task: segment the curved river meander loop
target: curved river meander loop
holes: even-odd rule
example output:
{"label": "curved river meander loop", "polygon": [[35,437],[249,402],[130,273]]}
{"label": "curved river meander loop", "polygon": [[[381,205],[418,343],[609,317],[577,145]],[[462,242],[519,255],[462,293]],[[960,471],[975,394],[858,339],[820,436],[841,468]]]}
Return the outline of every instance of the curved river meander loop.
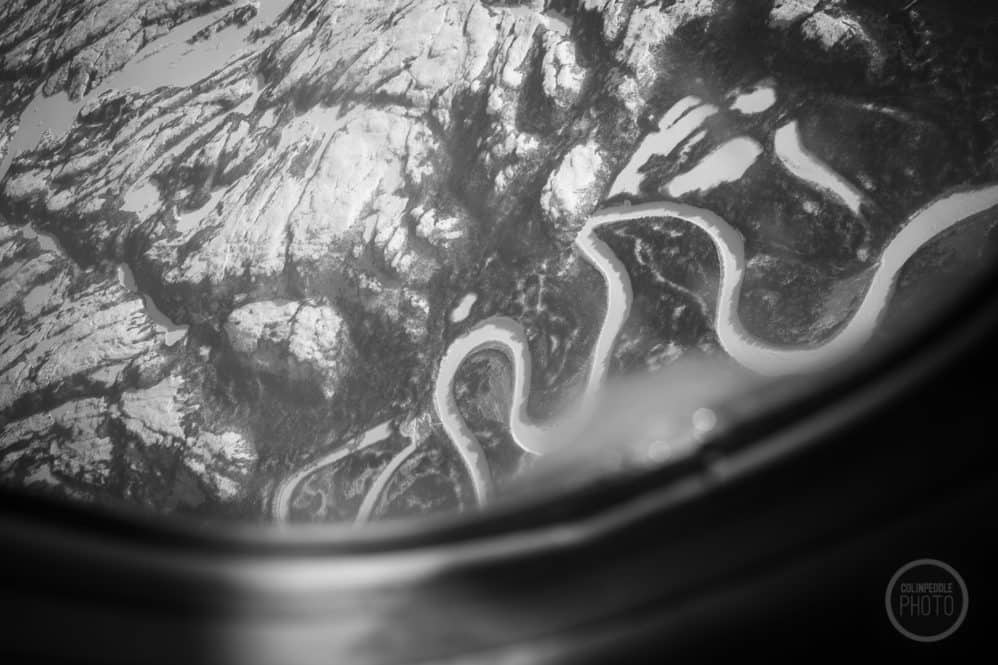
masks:
{"label": "curved river meander loop", "polygon": [[[998,184],[945,194],[912,216],[884,249],[861,303],[842,329],[828,340],[816,346],[798,347],[776,346],[758,339],[745,329],[738,312],[746,261],[743,236],[717,214],[705,209],[670,201],[611,207],[593,214],[578,235],[574,245],[581,256],[601,273],[607,287],[607,308],[592,354],[581,404],[583,408],[597,394],[606,379],[614,344],[629,315],[633,291],[625,266],[596,232],[601,227],[621,223],[664,218],[682,220],[706,233],[718,251],[720,277],[713,325],[722,349],[739,364],[763,376],[778,376],[810,372],[831,367],[858,350],[872,337],[892,294],[900,270],[916,252],[937,236],[969,219],[998,206]],[[501,351],[512,361],[514,382],[507,422],[513,441],[526,452],[542,455],[555,449],[563,439],[568,419],[556,419],[543,423],[533,422],[528,413],[532,363],[524,327],[509,317],[493,317],[481,322],[451,343],[442,359],[433,391],[433,404],[444,429],[468,470],[479,506],[487,502],[493,491],[491,473],[483,448],[460,413],[454,391],[454,381],[464,362],[476,353],[487,350]],[[273,514],[279,521],[288,518],[293,491],[308,474],[387,437],[390,430],[385,423],[358,440],[308,465],[281,483],[274,497]],[[375,503],[393,473],[415,451],[415,444],[408,446],[377,479],[358,516],[359,523],[369,520]]]}
{"label": "curved river meander loop", "polygon": [[[738,231],[712,211],[676,202],[666,201],[607,208],[592,215],[576,238],[575,246],[580,255],[602,274],[606,287],[607,308],[591,357],[581,404],[583,408],[597,394],[606,379],[614,344],[628,317],[632,301],[632,286],[624,264],[597,235],[597,229],[614,224],[664,218],[682,220],[708,234],[719,256],[720,277],[713,325],[722,348],[734,361],[763,376],[779,376],[817,371],[834,365],[861,348],[872,337],[892,294],[900,270],[917,251],[942,233],[979,214],[998,207],[998,183],[983,187],[947,193],[912,216],[885,247],[861,303],[841,330],[820,345],[804,347],[775,346],[758,339],[746,330],[738,313],[746,262],[744,240]],[[478,505],[486,503],[493,492],[491,471],[482,447],[460,412],[454,392],[454,381],[464,362],[479,351],[494,350],[504,353],[512,363],[514,382],[507,422],[513,441],[528,453],[542,455],[555,449],[565,438],[566,417],[543,423],[533,422],[528,413],[532,363],[525,331],[520,323],[508,317],[493,317],[483,321],[452,342],[442,359],[433,391],[433,404],[445,431],[469,473]],[[308,474],[389,436],[390,428],[384,423],[361,438],[302,468],[279,485],[273,503],[273,515],[280,521],[288,518],[293,491]],[[376,502],[392,474],[417,449],[415,444],[408,446],[377,479],[358,516],[359,523],[369,520]]]}
{"label": "curved river meander loop", "polygon": [[[626,267],[596,232],[604,226],[658,219],[680,220],[708,235],[719,258],[720,274],[713,325],[721,347],[735,362],[762,376],[774,377],[811,372],[831,367],[863,347],[871,339],[890,300],[900,271],[911,257],[933,239],[962,222],[998,206],[998,184],[949,191],[910,217],[884,248],[861,302],[839,331],[819,345],[796,347],[770,344],[752,335],[741,322],[739,308],[746,265],[745,244],[741,233],[712,211],[675,201],[660,201],[604,208],[591,215],[573,242],[577,253],[602,275],[606,290],[606,309],[591,356],[581,399],[549,421],[536,423],[528,413],[532,363],[526,332],[519,322],[501,315],[484,320],[453,341],[443,355],[433,389],[433,409],[470,476],[477,503],[483,506],[493,493],[493,479],[484,450],[460,412],[454,392],[454,382],[465,360],[483,350],[501,351],[512,362],[513,386],[506,422],[514,443],[526,452],[542,456],[574,438],[571,428],[578,426],[606,381],[615,343],[628,318],[634,295]],[[609,188],[608,197],[638,194],[643,176],[640,169],[654,154],[668,158],[685,141],[696,141],[706,120],[719,112],[719,107],[692,96],[681,100],[662,116],[657,129],[647,134]],[[805,147],[798,122],[792,120],[775,131],[771,148],[777,163],[791,177],[848,208],[862,222],[867,195]],[[675,178],[689,185],[676,189],[709,189],[724,181],[737,180],[763,153],[762,147],[750,139],[729,141],[702,160],[713,165],[708,169],[702,164]],[[384,424],[293,474],[278,486],[272,505],[275,519],[287,519],[294,488],[312,472],[389,436],[389,428]],[[394,474],[417,449],[420,441],[412,440],[375,479],[357,515],[358,524],[370,520],[380,495]],[[865,247],[856,254],[865,261]],[[750,104],[741,111],[754,112]]]}
{"label": "curved river meander loop", "polygon": [[[859,349],[871,338],[890,299],[898,274],[906,262],[929,241],[964,221],[998,205],[998,185],[952,193],[938,199],[911,217],[885,248],[861,303],[842,330],[820,345],[805,347],[773,346],[753,336],[745,329],[738,312],[746,261],[743,236],[718,215],[707,210],[675,202],[658,202],[609,208],[592,215],[575,242],[578,252],[602,274],[607,287],[607,309],[592,356],[582,403],[592,398],[606,377],[614,343],[628,316],[632,298],[631,284],[625,268],[606,243],[597,238],[596,230],[603,226],[644,219],[665,218],[683,220],[706,233],[715,245],[720,261],[720,279],[714,325],[721,346],[737,363],[764,376],[779,376],[827,369]],[[479,505],[487,501],[492,491],[491,476],[484,451],[460,413],[452,387],[462,363],[476,352],[488,349],[503,351],[513,363],[514,381],[508,424],[514,442],[526,451],[542,455],[558,445],[560,422],[534,423],[527,412],[531,372],[531,359],[523,327],[511,318],[499,317],[488,319],[454,341],[443,357],[435,386],[434,403],[439,418],[470,474]]]}

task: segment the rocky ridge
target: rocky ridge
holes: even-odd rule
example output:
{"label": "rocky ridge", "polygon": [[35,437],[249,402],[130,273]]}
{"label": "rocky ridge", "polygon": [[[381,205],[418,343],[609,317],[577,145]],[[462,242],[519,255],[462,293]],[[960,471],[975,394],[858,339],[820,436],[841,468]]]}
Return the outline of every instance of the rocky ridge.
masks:
{"label": "rocky ridge", "polygon": [[121,497],[162,510],[178,506],[194,508],[207,501],[230,501],[244,496],[245,482],[255,469],[256,451],[251,441],[236,430],[216,431],[200,417],[201,397],[196,373],[185,366],[146,313],[142,299],[125,289],[114,276],[81,270],[51,239],[30,230],[3,226],[0,238],[0,275],[4,276],[0,312],[4,332],[0,347],[0,409],[3,415],[0,437],[0,467],[7,482],[105,502]]}

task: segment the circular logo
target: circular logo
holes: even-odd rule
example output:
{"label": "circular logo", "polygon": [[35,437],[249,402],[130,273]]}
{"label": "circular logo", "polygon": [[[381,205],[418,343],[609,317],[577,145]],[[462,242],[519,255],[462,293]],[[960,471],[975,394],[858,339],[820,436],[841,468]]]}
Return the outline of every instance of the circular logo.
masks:
{"label": "circular logo", "polygon": [[886,611],[893,626],[905,637],[920,642],[936,642],[947,638],[959,629],[966,617],[969,599],[966,584],[957,571],[944,562],[931,559],[920,559],[906,564],[895,573],[887,586],[885,597]]}

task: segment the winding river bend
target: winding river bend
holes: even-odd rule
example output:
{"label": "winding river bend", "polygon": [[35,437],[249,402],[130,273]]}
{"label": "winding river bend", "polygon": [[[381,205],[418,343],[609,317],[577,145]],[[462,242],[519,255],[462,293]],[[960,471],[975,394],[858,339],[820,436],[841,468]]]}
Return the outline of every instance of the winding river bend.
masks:
{"label": "winding river bend", "polygon": [[[600,272],[607,286],[607,309],[591,358],[582,404],[592,399],[606,378],[613,345],[628,316],[632,300],[632,285],[623,264],[595,232],[602,226],[645,219],[666,218],[682,220],[706,233],[714,244],[720,260],[720,279],[714,325],[721,346],[736,362],[761,375],[776,376],[804,373],[831,367],[858,350],[871,338],[894,290],[898,274],[908,260],[929,241],[966,220],[998,206],[998,185],[953,192],[942,196],[912,216],[884,250],[861,303],[844,327],[821,345],[805,347],[776,346],[755,338],[745,328],[738,313],[746,262],[743,236],[723,219],[711,211],[681,203],[665,201],[604,209],[591,217],[574,242],[579,253]],[[453,389],[454,380],[465,359],[478,352],[487,349],[503,351],[513,363],[514,385],[507,421],[513,440],[525,451],[541,455],[557,447],[564,421],[533,423],[527,412],[532,364],[524,328],[511,318],[496,317],[484,321],[453,342],[443,357],[434,390],[434,405],[444,428],[469,471],[479,505],[487,501],[492,492],[492,478],[483,449],[460,414]]]}
{"label": "winding river bend", "polygon": [[[524,451],[538,456],[550,453],[572,438],[571,427],[577,426],[606,381],[614,345],[630,314],[634,292],[625,266],[596,232],[614,224],[661,219],[681,220],[709,236],[719,257],[720,275],[713,326],[721,347],[736,362],[759,375],[773,377],[812,372],[833,366],[862,348],[874,334],[893,293],[899,273],[910,258],[934,238],[973,217],[998,207],[998,183],[949,191],[912,215],[884,248],[862,300],[842,329],[819,345],[794,347],[771,344],[748,333],[740,318],[739,307],[746,266],[745,243],[741,233],[713,211],[671,200],[607,207],[592,214],[574,240],[575,251],[602,275],[606,290],[606,311],[591,354],[582,397],[569,409],[546,422],[533,421],[528,412],[532,364],[525,328],[512,318],[498,316],[484,320],[453,341],[443,355],[433,389],[433,408],[469,475],[478,505],[485,505],[494,492],[492,474],[482,446],[460,412],[454,392],[455,379],[465,360],[484,350],[500,351],[512,362],[513,388],[506,423],[514,442]],[[699,140],[704,122],[720,110],[696,97],[686,97],[664,114],[657,130],[647,135],[609,190],[609,197],[638,194],[642,178],[641,167],[653,154],[668,157],[685,142]],[[863,222],[866,195],[805,147],[797,122],[791,121],[775,132],[772,152],[779,166],[803,184],[848,209]],[[359,449],[355,441],[298,471],[280,484],[272,503],[275,519],[287,519],[293,491],[307,475]],[[368,522],[391,477],[419,447],[414,441],[386,466],[369,490],[355,521]],[[723,168],[695,168],[682,176],[685,191],[707,191],[732,178]],[[721,161],[739,158],[742,173],[762,157],[763,149],[755,144],[730,141],[715,152]],[[374,442],[388,436],[382,425],[358,440]],[[473,299],[457,319],[463,320],[474,303]],[[856,253],[865,261],[866,250]]]}
{"label": "winding river bend", "polygon": [[[291,505],[294,494],[300,483],[313,473],[324,467],[335,463],[350,455],[375,445],[389,437],[392,433],[391,422],[384,422],[374,427],[359,437],[306,465],[280,482],[274,492],[271,502],[271,510],[273,518],[279,522],[286,521],[290,515]],[[369,496],[374,492],[369,492]]]}
{"label": "winding river bend", "polygon": [[[744,239],[738,231],[718,215],[706,209],[671,201],[615,206],[592,215],[575,240],[575,249],[603,276],[607,292],[607,309],[593,350],[579,409],[592,402],[606,380],[614,344],[630,313],[634,293],[624,264],[597,235],[597,229],[614,224],[665,218],[683,220],[709,236],[719,256],[720,278],[713,324],[722,349],[735,361],[760,375],[772,377],[811,372],[831,367],[857,351],[871,339],[889,302],[901,269],[916,252],[939,235],[978,215],[998,207],[998,183],[982,187],[953,191],[940,197],[912,216],[886,246],[859,307],[840,331],[820,345],[803,347],[777,346],[758,339],[746,330],[738,313],[746,263]],[[492,476],[484,450],[460,412],[454,392],[454,381],[464,362],[481,350],[502,351],[513,364],[514,385],[506,422],[515,443],[525,451],[539,456],[553,451],[565,437],[570,418],[557,418],[544,423],[532,421],[527,410],[533,367],[525,330],[519,322],[505,316],[486,319],[452,342],[442,359],[434,386],[433,404],[443,427],[467,469],[478,505],[484,505],[493,493]],[[349,444],[307,465],[280,483],[272,501],[273,517],[279,521],[287,520],[294,491],[309,474],[386,438],[392,430],[385,422]],[[365,498],[356,522],[368,522],[390,477],[418,448],[415,443],[404,448],[380,475]]]}

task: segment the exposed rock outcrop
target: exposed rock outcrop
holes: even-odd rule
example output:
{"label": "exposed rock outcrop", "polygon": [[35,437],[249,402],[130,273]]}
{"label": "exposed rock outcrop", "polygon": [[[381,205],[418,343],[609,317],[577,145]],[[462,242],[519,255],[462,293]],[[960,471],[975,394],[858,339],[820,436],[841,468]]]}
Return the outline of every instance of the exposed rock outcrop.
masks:
{"label": "exposed rock outcrop", "polygon": [[[200,387],[183,378],[182,359],[165,344],[165,336],[147,316],[142,298],[126,290],[111,274],[81,270],[50,237],[0,224],[0,319],[4,333],[0,341],[0,469],[3,481],[88,499],[132,498],[159,510],[181,505],[192,507],[206,499],[230,501],[243,495],[257,460],[252,444],[234,431],[217,434],[200,419]],[[188,469],[194,488],[177,492],[177,462]],[[150,478],[169,477],[160,488]]]}
{"label": "exposed rock outcrop", "polygon": [[598,145],[591,142],[576,146],[570,150],[556,170],[551,174],[541,194],[541,205],[553,223],[564,228],[568,235],[578,231],[581,222],[590,214],[602,197],[609,174]]}
{"label": "exposed rock outcrop", "polygon": [[0,50],[3,54],[0,71],[10,77],[45,76],[42,94],[51,95],[63,90],[76,100],[97,86],[111,73],[124,66],[147,44],[185,21],[213,10],[233,4],[233,0],[86,0],[82,2],[30,2],[26,0],[12,0],[0,8]]}
{"label": "exposed rock outcrop", "polygon": [[342,317],[329,306],[317,306],[304,303],[265,301],[245,305],[232,312],[225,326],[232,348],[255,368],[291,380],[307,379],[316,374],[327,398],[334,397],[357,354]]}
{"label": "exposed rock outcrop", "polygon": [[0,344],[0,363],[4,378],[0,386],[0,409],[5,411],[36,394],[59,395],[70,394],[79,386],[89,386],[99,391],[121,387],[127,373],[150,376],[161,369],[160,342],[151,323],[145,315],[142,301],[119,286],[114,280],[80,272],[55,246],[43,247],[37,235],[0,225],[0,254],[4,279],[0,309],[4,331]]}

